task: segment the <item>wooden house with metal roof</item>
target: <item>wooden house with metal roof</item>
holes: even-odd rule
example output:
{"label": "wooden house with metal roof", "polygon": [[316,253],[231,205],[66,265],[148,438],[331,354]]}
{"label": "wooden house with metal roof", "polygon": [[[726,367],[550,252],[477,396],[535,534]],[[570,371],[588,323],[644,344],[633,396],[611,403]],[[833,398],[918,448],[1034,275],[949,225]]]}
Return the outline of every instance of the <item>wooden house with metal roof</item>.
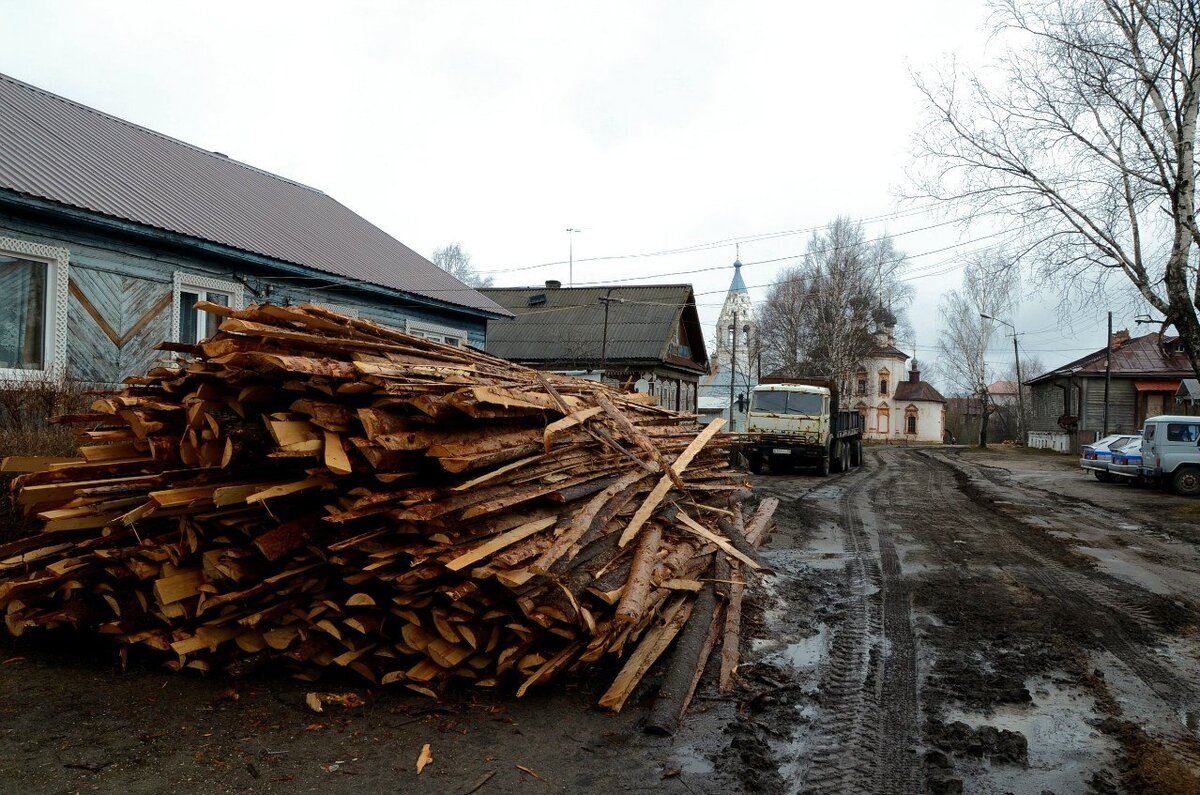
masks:
{"label": "wooden house with metal roof", "polygon": [[162,340],[193,342],[210,331],[211,318],[194,308],[201,299],[226,304],[315,302],[455,344],[484,346],[487,321],[509,313],[325,193],[93,109],[0,74],[0,293],[7,299],[0,313],[0,380],[63,374],[94,382],[112,382],[147,368],[159,354],[153,346]]}
{"label": "wooden house with metal roof", "polygon": [[[1135,338],[1123,330],[1114,334],[1111,343],[1111,379],[1108,392],[1108,433],[1135,433],[1147,417],[1163,414],[1183,413],[1175,402],[1182,380],[1196,376],[1178,338],[1154,333]],[[1107,348],[1101,349],[1026,381],[1030,389],[1030,419],[1027,443],[1032,447],[1056,449],[1061,452],[1076,452],[1081,445],[1094,441],[1104,433],[1106,368],[1109,357]]]}
{"label": "wooden house with metal roof", "polygon": [[613,286],[565,288],[556,281],[548,281],[543,287],[485,288],[479,292],[512,313],[513,318],[492,320],[488,325],[488,352],[539,369],[599,379],[658,396],[660,405],[681,411],[696,412],[698,380],[708,370],[708,359],[692,287],[686,284]]}

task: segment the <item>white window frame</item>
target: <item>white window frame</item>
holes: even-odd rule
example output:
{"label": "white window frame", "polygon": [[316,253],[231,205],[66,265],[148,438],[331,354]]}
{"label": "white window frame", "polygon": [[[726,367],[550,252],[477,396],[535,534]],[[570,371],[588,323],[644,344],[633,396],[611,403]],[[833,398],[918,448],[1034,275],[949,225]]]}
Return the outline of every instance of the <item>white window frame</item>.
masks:
{"label": "white window frame", "polygon": [[466,347],[468,343],[468,334],[467,330],[421,321],[416,321],[405,319],[405,331],[416,336],[429,337],[434,334],[440,338],[432,341],[442,342],[445,336],[452,336],[459,339],[458,347]]}
{"label": "white window frame", "polygon": [[173,276],[173,292],[171,326],[171,341],[179,342],[181,314],[181,294],[184,290],[206,291],[210,290],[230,294],[230,307],[234,309],[243,309],[244,288],[242,283],[176,271]]}
{"label": "white window frame", "polygon": [[66,351],[69,271],[69,249],[0,236],[0,254],[18,257],[32,261],[44,263],[47,267],[47,283],[45,315],[43,319],[43,348],[44,366],[40,370],[0,367],[0,380],[38,380],[48,377],[60,378],[66,375],[67,355]]}

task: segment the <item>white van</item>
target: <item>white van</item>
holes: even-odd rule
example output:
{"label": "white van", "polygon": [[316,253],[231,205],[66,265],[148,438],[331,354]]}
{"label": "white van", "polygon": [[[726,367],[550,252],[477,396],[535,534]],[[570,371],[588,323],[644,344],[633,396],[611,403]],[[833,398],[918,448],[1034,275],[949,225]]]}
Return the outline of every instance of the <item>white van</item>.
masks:
{"label": "white van", "polygon": [[1158,480],[1164,485],[1169,485],[1178,493],[1189,496],[1200,496],[1200,416],[1162,415],[1149,418],[1145,421],[1141,451],[1142,459],[1141,470],[1144,477]]}

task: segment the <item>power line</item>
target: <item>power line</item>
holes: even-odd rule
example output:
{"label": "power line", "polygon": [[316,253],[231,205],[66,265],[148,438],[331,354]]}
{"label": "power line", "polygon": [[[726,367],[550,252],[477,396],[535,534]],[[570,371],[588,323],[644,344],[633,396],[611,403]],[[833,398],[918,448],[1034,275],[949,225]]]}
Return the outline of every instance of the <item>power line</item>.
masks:
{"label": "power line", "polygon": [[[674,255],[727,247],[743,242],[758,242],[814,232],[827,228],[829,223],[815,226],[733,237],[720,240],[661,250],[575,259],[575,262],[595,262]],[[856,220],[860,223],[877,223],[881,221],[907,218],[923,214],[939,205],[935,203],[929,205]],[[477,271],[482,275],[512,273],[562,265],[567,261],[553,261],[533,265],[515,266]],[[936,225],[939,226],[954,223],[958,223],[963,219],[956,219]],[[912,232],[903,232],[888,236],[894,237]]]}

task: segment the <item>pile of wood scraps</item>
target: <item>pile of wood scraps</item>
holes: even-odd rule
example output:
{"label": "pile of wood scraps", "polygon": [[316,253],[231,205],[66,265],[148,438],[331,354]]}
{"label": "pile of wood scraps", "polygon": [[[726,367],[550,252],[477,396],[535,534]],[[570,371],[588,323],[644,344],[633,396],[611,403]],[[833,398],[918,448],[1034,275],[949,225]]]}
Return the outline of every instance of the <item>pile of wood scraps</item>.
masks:
{"label": "pile of wood scraps", "polygon": [[774,500],[743,513],[751,491],[731,473],[719,421],[701,429],[693,418],[593,382],[542,373],[469,349],[450,347],[317,307],[253,306],[242,311],[202,304],[222,319],[219,333],[198,345],[162,344],[180,359],[131,379],[120,393],[100,397],[86,414],[57,418],[78,428],[81,461],[49,463],[16,479],[13,499],[39,522],[40,532],[0,545],[0,604],[10,633],[67,625],[108,635],[126,653],[135,646],[163,655],[171,669],[242,671],[280,661],[308,680],[330,666],[347,668],[378,684],[398,683],[433,696],[454,679],[485,687],[512,680],[519,693],[560,673],[618,659],[625,662],[601,704],[619,710],[652,665],[675,641],[676,653],[662,691],[685,704],[709,655],[722,644],[722,684],[729,684],[736,661],[740,596],[748,575],[761,567],[755,549],[768,534]]}

